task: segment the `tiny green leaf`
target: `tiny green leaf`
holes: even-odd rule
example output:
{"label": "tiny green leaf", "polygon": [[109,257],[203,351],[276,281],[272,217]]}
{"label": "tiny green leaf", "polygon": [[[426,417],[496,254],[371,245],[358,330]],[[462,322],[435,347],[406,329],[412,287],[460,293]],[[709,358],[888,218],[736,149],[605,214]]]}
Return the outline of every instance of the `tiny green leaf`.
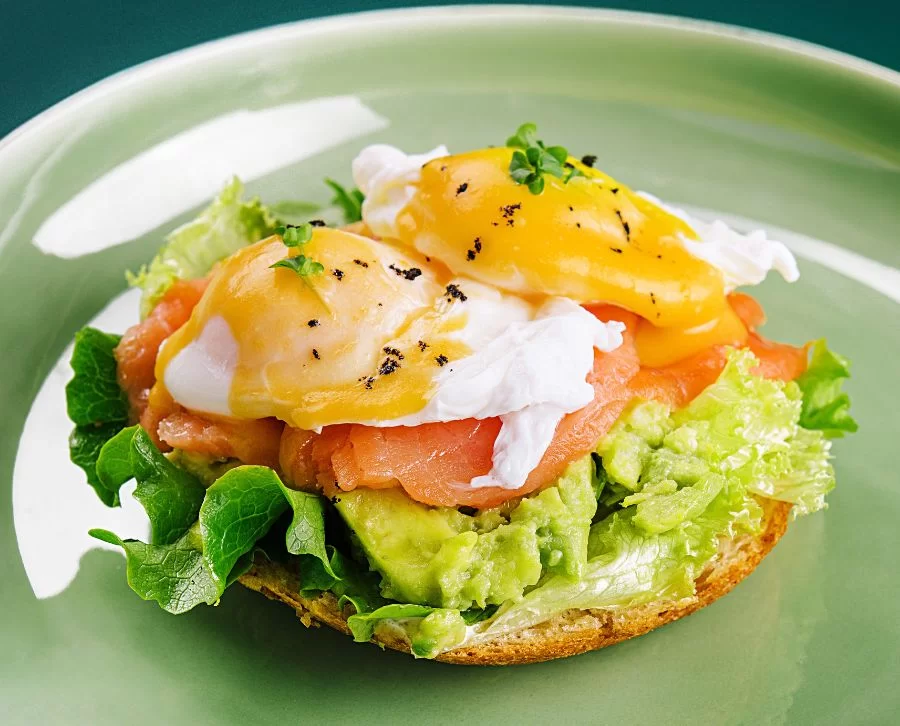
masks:
{"label": "tiny green leaf", "polygon": [[545,175],[555,176],[566,183],[574,177],[585,175],[568,161],[568,150],[561,146],[546,147],[542,141],[536,138],[536,125],[528,123],[521,126],[515,135],[507,139],[507,146],[515,149],[509,167],[510,176],[518,184],[527,185],[532,194],[538,195],[542,193],[545,187]]}
{"label": "tiny green leaf", "polygon": [[308,222],[297,226],[289,226],[281,229],[280,233],[285,246],[293,248],[308,243],[312,237],[312,227]]}
{"label": "tiny green leaf", "polygon": [[508,138],[506,144],[508,147],[525,149],[537,143],[536,136],[537,128],[535,124],[529,122],[523,124],[519,127],[514,135]]}
{"label": "tiny green leaf", "polygon": [[568,152],[566,148],[559,146],[554,146],[546,148],[546,153],[555,159],[560,164],[564,164],[568,157]]}
{"label": "tiny green leaf", "polygon": [[344,186],[332,179],[327,178],[323,181],[336,193],[331,202],[342,210],[345,223],[350,224],[362,220],[362,204],[365,198],[361,191],[355,188],[347,189]]}
{"label": "tiny green leaf", "polygon": [[307,277],[320,274],[324,271],[324,266],[320,263],[302,254],[297,256],[285,258],[271,265],[270,268],[286,268],[291,270],[302,277]]}

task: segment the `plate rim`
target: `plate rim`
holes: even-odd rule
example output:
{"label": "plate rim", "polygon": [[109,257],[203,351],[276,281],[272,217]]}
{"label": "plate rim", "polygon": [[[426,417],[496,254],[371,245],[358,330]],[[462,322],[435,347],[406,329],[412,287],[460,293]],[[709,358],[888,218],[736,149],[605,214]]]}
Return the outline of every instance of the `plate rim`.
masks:
{"label": "plate rim", "polygon": [[153,76],[189,63],[208,62],[220,55],[278,40],[296,39],[322,32],[340,32],[364,25],[370,30],[373,23],[384,26],[450,23],[460,24],[489,19],[494,20],[539,22],[546,19],[579,20],[584,22],[650,27],[688,34],[705,35],[723,38],[739,44],[772,49],[845,70],[890,87],[900,95],[900,72],[887,67],[823,45],[775,33],[721,22],[650,12],[588,7],[511,4],[458,5],[393,8],[349,13],[292,21],[241,32],[193,45],[134,64],[101,79],[53,104],[0,138],[0,162],[19,145],[40,133],[43,127],[95,100],[148,80]]}

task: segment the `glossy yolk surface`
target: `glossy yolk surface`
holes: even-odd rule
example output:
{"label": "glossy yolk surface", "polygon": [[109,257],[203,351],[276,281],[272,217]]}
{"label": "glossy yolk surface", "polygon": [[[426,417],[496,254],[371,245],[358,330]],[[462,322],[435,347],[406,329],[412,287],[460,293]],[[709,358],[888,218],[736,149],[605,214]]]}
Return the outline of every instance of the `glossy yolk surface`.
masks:
{"label": "glossy yolk surface", "polygon": [[[439,367],[435,360],[436,350],[454,360],[470,353],[452,334],[467,324],[465,311],[457,308],[439,309],[443,287],[429,270],[411,279],[401,273],[421,264],[416,255],[407,255],[374,240],[337,230],[317,227],[311,241],[299,250],[324,264],[325,273],[304,279],[290,269],[269,267],[277,261],[294,254],[275,236],[241,250],[221,264],[187,324],[173,335],[161,351],[156,368],[157,381],[163,381],[167,367],[176,354],[198,338],[209,321],[217,316],[225,320],[237,345],[238,354],[228,401],[232,416],[243,418],[277,417],[298,428],[311,429],[348,420],[358,421],[390,419],[420,411],[430,396]],[[418,340],[428,341],[428,349],[421,350]]]}
{"label": "glossy yolk surface", "polygon": [[743,346],[748,338],[748,331],[744,324],[731,307],[727,306],[718,317],[695,326],[685,327],[659,327],[644,319],[638,321],[635,333],[635,344],[641,364],[648,367],[664,367],[690,357],[712,346],[723,345]]}
{"label": "glossy yolk surface", "polygon": [[724,282],[719,270],[686,252],[678,239],[679,234],[694,238],[694,232],[683,222],[602,173],[573,162],[588,176],[574,178],[567,183],[547,174],[544,192],[538,196],[513,181],[508,173],[513,150],[501,147],[436,159],[423,167],[415,196],[397,217],[398,241],[440,261],[453,271],[519,294],[563,295],[581,303],[606,302],[631,310],[659,327],[691,328],[720,317],[725,307]]}

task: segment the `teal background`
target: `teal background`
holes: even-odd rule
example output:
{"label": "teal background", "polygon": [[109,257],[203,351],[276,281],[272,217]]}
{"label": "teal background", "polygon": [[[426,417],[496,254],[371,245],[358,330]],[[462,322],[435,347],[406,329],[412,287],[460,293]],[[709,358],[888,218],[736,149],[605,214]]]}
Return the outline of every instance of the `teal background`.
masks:
{"label": "teal background", "polygon": [[[54,103],[105,76],[151,58],[215,38],[270,25],[326,15],[381,8],[454,4],[446,2],[332,0],[313,2],[306,0],[35,0],[0,0],[0,137]],[[546,0],[541,4],[558,5],[576,4],[672,14],[723,22],[784,34],[841,50],[900,70],[900,3],[896,0],[629,0],[609,2],[556,2]]]}

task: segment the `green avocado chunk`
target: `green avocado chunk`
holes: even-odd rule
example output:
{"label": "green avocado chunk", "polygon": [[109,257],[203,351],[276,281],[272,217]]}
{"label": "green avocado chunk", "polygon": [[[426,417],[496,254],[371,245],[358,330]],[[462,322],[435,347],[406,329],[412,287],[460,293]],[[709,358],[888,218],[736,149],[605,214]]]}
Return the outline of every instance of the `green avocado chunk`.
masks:
{"label": "green avocado chunk", "polygon": [[592,463],[589,456],[570,465],[556,485],[523,500],[505,517],[500,510],[490,510],[471,517],[452,508],[430,507],[414,501],[399,489],[358,489],[340,496],[335,507],[349,526],[374,570],[382,575],[381,595],[396,601],[463,610],[476,606],[482,608],[521,598],[525,589],[536,584],[545,570],[568,577],[579,577],[586,561],[589,530],[596,506],[592,485]]}

